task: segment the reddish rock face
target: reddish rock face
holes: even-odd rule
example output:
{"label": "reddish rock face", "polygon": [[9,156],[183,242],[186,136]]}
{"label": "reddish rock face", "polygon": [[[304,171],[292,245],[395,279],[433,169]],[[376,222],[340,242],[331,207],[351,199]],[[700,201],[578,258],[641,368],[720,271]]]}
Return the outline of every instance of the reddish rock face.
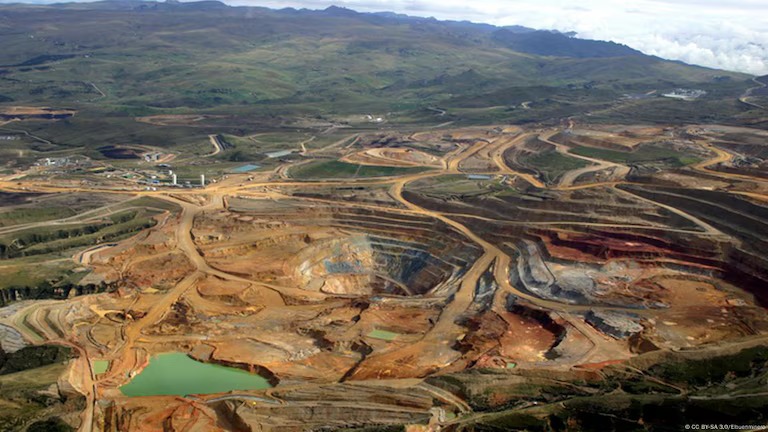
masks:
{"label": "reddish rock face", "polygon": [[[469,128],[447,132],[385,133],[356,137],[326,150],[339,170],[318,178],[289,179],[295,164],[248,178],[228,178],[199,191],[149,192],[174,210],[153,214],[155,226],[103,248],[90,247],[75,256],[92,270],[87,281],[110,292],[88,295],[99,289],[51,286],[53,301],[12,305],[0,317],[20,335],[75,347],[82,353],[67,380],[90,397],[97,422],[107,430],[196,430],[325,427],[353,424],[436,424],[477,409],[525,406],[540,401],[555,404],[568,395],[588,396],[604,390],[644,367],[631,361],[756,340],[768,331],[766,312],[768,207],[764,199],[768,186],[744,173],[731,178],[734,161],[709,147],[711,139],[680,130],[602,125],[589,130],[525,130],[517,127]],[[160,352],[185,352],[197,359],[260,374],[276,387],[269,391],[128,399],[118,390]],[[43,291],[15,287],[2,297],[7,302],[30,298]],[[140,120],[158,126],[194,121],[187,117],[156,116]],[[95,377],[87,373],[91,358],[110,361],[108,371]],[[394,174],[359,178],[366,166]],[[703,161],[683,168],[683,155]],[[644,159],[656,150],[664,157]]]}

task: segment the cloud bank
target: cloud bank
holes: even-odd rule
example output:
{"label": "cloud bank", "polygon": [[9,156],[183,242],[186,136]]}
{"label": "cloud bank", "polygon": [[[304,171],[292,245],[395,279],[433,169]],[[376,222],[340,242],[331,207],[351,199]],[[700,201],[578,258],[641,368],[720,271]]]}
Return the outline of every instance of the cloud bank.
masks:
{"label": "cloud bank", "polygon": [[636,0],[630,3],[611,0],[551,0],[547,2],[526,0],[477,0],[470,2],[462,0],[311,0],[278,1],[274,0],[226,0],[229,4],[260,6],[279,8],[288,7],[321,9],[333,4],[361,11],[391,11],[418,16],[431,16],[441,19],[466,20],[502,25],[522,25],[535,28],[577,32],[579,37],[623,43],[648,54],[698,65],[759,75],[768,74],[768,0]]}

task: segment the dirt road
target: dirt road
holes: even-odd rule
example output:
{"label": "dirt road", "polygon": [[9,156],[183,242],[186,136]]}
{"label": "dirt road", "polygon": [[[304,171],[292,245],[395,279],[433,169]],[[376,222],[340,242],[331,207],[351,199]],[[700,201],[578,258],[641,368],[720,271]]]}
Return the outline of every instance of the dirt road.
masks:
{"label": "dirt road", "polygon": [[210,134],[212,135],[208,135],[209,140],[212,145],[214,148],[213,152],[206,155],[207,157],[211,157],[216,155],[222,152],[224,148],[224,147],[220,141],[219,137],[215,134]]}
{"label": "dirt road", "polygon": [[739,99],[740,102],[749,106],[752,108],[756,108],[764,110],[768,110],[765,106],[751,102],[749,99],[754,91],[767,87],[767,84],[761,80],[768,79],[768,77],[763,77],[755,77],[751,80],[756,83],[758,86],[747,89],[743,95]]}
{"label": "dirt road", "polygon": [[[571,225],[615,228],[664,230],[701,235],[720,236],[724,234],[700,219],[674,207],[635,195],[616,186],[629,183],[624,178],[629,171],[626,165],[570,154],[567,146],[549,140],[556,131],[548,130],[498,136],[490,140],[479,139],[469,144],[460,144],[458,149],[442,157],[439,164],[430,164],[430,171],[398,177],[304,181],[286,180],[245,182],[246,175],[232,175],[229,179],[202,189],[176,189],[170,191],[114,190],[78,185],[70,188],[37,181],[0,181],[0,189],[54,192],[92,192],[121,194],[127,197],[120,205],[141,196],[151,196],[172,202],[182,207],[175,226],[175,250],[188,258],[194,269],[167,292],[152,295],[153,302],[143,317],[124,325],[122,339],[107,357],[113,362],[108,375],[98,381],[107,385],[124,381],[130,372],[135,372],[142,354],[137,345],[145,336],[144,331],[157,323],[206,276],[245,283],[298,299],[324,300],[327,294],[266,283],[230,274],[211,266],[199,250],[193,237],[194,220],[205,212],[216,212],[225,208],[225,197],[240,195],[256,199],[273,200],[300,199],[324,205],[360,207],[370,211],[426,217],[445,224],[482,249],[482,254],[472,263],[458,282],[458,287],[432,326],[417,343],[386,353],[386,363],[405,364],[416,354],[426,353],[419,360],[441,367],[454,361],[459,354],[451,347],[467,330],[455,321],[471,307],[478,281],[492,265],[493,275],[499,287],[494,303],[499,308],[508,294],[559,316],[593,345],[583,357],[573,360],[574,364],[598,358],[598,354],[619,357],[625,354],[616,350],[616,344],[581,319],[583,313],[593,309],[620,310],[624,308],[578,305],[541,298],[518,289],[510,283],[510,273],[516,266],[511,255],[461,222],[469,218],[481,219],[495,223],[534,225]],[[442,212],[428,209],[407,200],[403,194],[408,185],[416,181],[451,174],[463,174],[462,163],[472,157],[485,159],[499,169],[488,174],[517,176],[536,188],[562,191],[609,187],[624,195],[681,216],[701,228],[701,232],[666,227],[560,221],[555,222],[504,221],[468,214]],[[504,161],[504,152],[524,142],[534,135],[554,146],[559,153],[589,162],[591,166],[566,173],[557,186],[549,188],[533,175],[515,171]],[[400,206],[366,202],[343,202],[320,198],[294,198],[289,192],[281,193],[280,187],[299,187],[306,190],[334,187],[355,187],[387,184],[391,198]],[[78,384],[89,400],[83,415],[83,431],[91,431],[96,389],[87,353],[82,347],[72,346],[81,353],[82,360],[73,369],[88,375]],[[733,155],[710,144],[706,145],[716,156],[690,167],[695,170],[736,179],[747,177],[718,172],[710,169],[714,165],[730,161]],[[13,325],[36,342],[55,340],[71,344],[41,323],[42,335],[16,321]],[[44,224],[67,223],[111,213],[114,204]],[[581,175],[602,170],[611,171],[611,180],[572,185]],[[317,150],[309,151],[302,145],[303,154],[328,152],[361,138],[356,134]],[[210,199],[206,205],[197,205],[180,198],[185,196],[204,196]],[[215,151],[207,156],[219,154],[224,148],[215,135],[208,135]],[[21,316],[40,321],[34,308],[24,310]],[[86,265],[91,254],[104,244],[79,254]],[[468,409],[459,398],[451,402],[464,411]],[[375,362],[381,359],[374,354],[362,362]],[[33,228],[41,224],[26,224],[22,228]],[[41,302],[34,307],[48,307],[49,303]],[[763,199],[764,195],[754,193],[754,199]],[[379,150],[372,155],[383,157]],[[2,233],[20,229],[12,227]]]}
{"label": "dirt road", "polygon": [[539,139],[544,142],[555,146],[557,152],[567,157],[583,160],[591,165],[578,169],[569,171],[563,174],[558,185],[558,189],[571,187],[576,179],[585,174],[590,173],[596,173],[601,171],[608,172],[612,170],[609,177],[613,180],[623,180],[630,171],[628,166],[598,159],[579,155],[571,153],[567,146],[551,141],[552,136],[560,132],[556,130],[545,134],[539,135]]}

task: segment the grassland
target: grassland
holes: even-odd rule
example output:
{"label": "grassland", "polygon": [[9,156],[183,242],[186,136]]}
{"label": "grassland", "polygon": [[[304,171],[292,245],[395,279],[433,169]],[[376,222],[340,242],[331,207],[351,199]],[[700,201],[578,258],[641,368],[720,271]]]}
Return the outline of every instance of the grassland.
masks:
{"label": "grassland", "polygon": [[[39,352],[41,349],[51,351],[47,348],[60,349],[51,347],[35,347],[24,349],[37,352],[28,354],[26,360],[19,355],[20,351],[12,355],[19,358],[14,363],[24,362],[24,368],[20,371],[0,376],[0,387],[2,394],[0,401],[0,429],[7,431],[24,430],[25,425],[33,424],[26,430],[73,431],[74,429],[57,419],[57,416],[82,408],[83,399],[68,394],[69,400],[47,392],[51,386],[55,385],[67,367],[63,357]],[[39,360],[46,361],[51,364],[41,366]],[[41,422],[36,426],[33,422]],[[45,426],[42,430],[39,426]]]}
{"label": "grassland", "polygon": [[420,193],[431,196],[437,196],[445,199],[454,196],[460,196],[464,197],[471,196],[502,194],[512,190],[493,179],[485,180],[474,180],[465,175],[443,175],[417,181],[408,185],[408,190],[418,191]]}
{"label": "grassland", "polygon": [[17,288],[21,289],[71,285],[77,285],[87,273],[71,259],[77,250],[98,244],[121,240],[156,224],[155,216],[159,214],[158,210],[152,210],[148,208],[119,211],[96,222],[70,224],[58,226],[53,225],[31,228],[0,235],[0,289]]}
{"label": "grassland", "polygon": [[[5,194],[6,207],[0,209],[0,227],[6,227],[11,230],[0,235],[0,289],[34,287],[46,285],[77,285],[88,273],[70,258],[79,249],[100,243],[123,239],[155,224],[155,217],[162,212],[176,212],[180,210],[179,205],[149,197],[143,197],[127,200],[113,195],[72,193],[68,194]],[[55,224],[51,221],[67,218],[66,223]],[[32,224],[28,228],[21,224]]]}
{"label": "grassland", "polygon": [[[71,260],[65,261],[39,261],[19,259],[19,260],[4,261],[0,270],[0,290],[17,287],[19,288],[34,287],[39,287],[47,284],[60,285],[77,284],[89,272],[81,270],[78,270],[75,264]],[[38,256],[34,258],[42,259]]]}
{"label": "grassland", "polygon": [[[118,202],[119,198],[108,194],[87,194],[73,193],[71,194],[51,194],[47,195],[19,194],[15,204],[7,201],[6,205],[0,206],[0,228],[24,224],[40,222],[73,217],[80,213]],[[152,200],[163,206],[162,201]],[[115,206],[113,210],[120,208]]]}
{"label": "grassland", "polygon": [[116,211],[129,208],[149,208],[155,210],[159,210],[172,212],[177,212],[181,210],[181,207],[177,204],[161,199],[145,196],[143,196],[111,207],[111,211]]}
{"label": "grassland", "polygon": [[76,214],[71,208],[26,208],[24,209],[15,209],[5,212],[0,213],[0,227],[4,227],[8,226],[17,225],[21,223],[30,223],[69,217]]}
{"label": "grassland", "polygon": [[529,157],[520,158],[525,164],[534,168],[541,173],[544,180],[548,183],[552,183],[560,176],[569,171],[585,167],[589,164],[588,162],[563,155],[554,151],[543,152]]}
{"label": "grassland", "polygon": [[210,161],[204,160],[194,164],[180,164],[174,165],[174,173],[177,174],[179,182],[189,181],[195,184],[199,184],[201,174],[205,174],[209,178],[216,176],[221,176],[230,173],[233,169],[243,165],[245,162],[230,162]]}
{"label": "grassland", "polygon": [[[308,129],[302,129],[302,132],[297,132],[293,129],[280,132],[265,132],[247,136],[240,136],[229,134],[222,135],[229,148],[216,157],[220,160],[230,162],[254,162],[265,167],[273,167],[283,160],[290,158],[296,158],[296,154],[303,151],[302,142],[305,149],[309,151],[321,148],[343,139],[350,134],[334,133],[321,135]],[[283,155],[274,155],[279,152],[293,152]]]}
{"label": "grassland", "polygon": [[695,422],[745,424],[763,424],[765,417],[764,407],[767,400],[764,387],[768,366],[765,346],[756,346],[736,353],[691,359],[682,353],[658,358],[651,365],[645,364],[652,355],[639,357],[631,362],[639,368],[630,371],[622,367],[602,369],[600,380],[586,380],[580,377],[557,374],[551,377],[527,371],[502,372],[494,370],[479,370],[427,379],[434,385],[467,396],[474,409],[482,413],[464,419],[462,423],[476,430],[519,430],[534,431],[557,430],[673,430]]}
{"label": "grassland", "polygon": [[315,161],[306,164],[300,165],[290,170],[291,177],[303,180],[312,179],[347,178],[385,177],[417,173],[426,170],[423,168],[407,168],[361,165],[351,164],[338,161]]}
{"label": "grassland", "polygon": [[638,163],[659,161],[663,161],[672,166],[683,166],[692,164],[701,160],[698,157],[690,155],[686,155],[667,147],[663,147],[659,145],[642,145],[633,151],[629,152],[624,152],[598,148],[582,146],[575,147],[570,150],[573,154],[619,163]]}
{"label": "grassland", "polygon": [[0,377],[0,386],[3,390],[3,399],[0,405],[0,421],[4,430],[13,430],[12,422],[20,421],[34,415],[36,411],[40,410],[41,406],[37,404],[28,402],[24,397],[24,393],[36,390],[42,390],[51,384],[55,383],[60,375],[65,371],[65,365],[57,364],[8,375]]}
{"label": "grassland", "polygon": [[[0,152],[0,157],[26,164],[48,151],[104,159],[95,149],[108,144],[141,145],[172,149],[187,157],[201,157],[211,152],[206,136],[219,133],[234,146],[216,157],[224,161],[258,162],[266,151],[293,148],[314,136],[307,148],[318,148],[338,138],[331,128],[352,126],[370,129],[431,125],[556,121],[563,117],[591,115],[594,122],[636,117],[651,122],[719,120],[751,115],[748,107],[740,106],[735,99],[753,83],[744,75],[668,62],[600,42],[583,43],[573,37],[565,41],[580,54],[570,57],[560,50],[556,55],[539,56],[540,44],[551,44],[552,35],[534,33],[522,44],[510,44],[496,37],[498,29],[475,25],[329,11],[292,13],[288,11],[163,3],[97,3],[73,6],[3,5],[1,10],[15,26],[0,29],[6,47],[0,55],[0,107],[19,105],[68,107],[78,111],[75,116],[59,121],[31,119],[4,127],[21,139]],[[657,98],[631,103],[622,102],[624,94],[666,90],[676,87],[701,88],[709,92],[692,111],[689,104]],[[191,114],[196,120],[159,124],[136,120],[139,116]],[[369,115],[386,117],[382,125],[349,120]],[[441,116],[429,109],[437,105],[448,111]]]}
{"label": "grassland", "polygon": [[65,251],[75,248],[121,239],[134,233],[152,226],[157,222],[152,218],[157,215],[156,211],[144,209],[137,210],[127,210],[115,213],[97,222],[64,225],[58,226],[40,226],[0,235],[0,259],[10,259],[35,255],[43,255]]}

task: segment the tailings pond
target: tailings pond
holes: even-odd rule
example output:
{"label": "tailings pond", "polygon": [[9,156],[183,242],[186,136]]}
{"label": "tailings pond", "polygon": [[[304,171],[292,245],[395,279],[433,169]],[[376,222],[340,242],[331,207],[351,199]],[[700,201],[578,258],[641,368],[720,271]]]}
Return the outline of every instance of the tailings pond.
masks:
{"label": "tailings pond", "polygon": [[252,374],[242,370],[218,365],[199,362],[182,353],[166,353],[152,357],[148,366],[128,383],[120,388],[121,392],[127,396],[185,395],[192,394],[204,394],[219,393],[234,390],[248,390],[263,389],[271,387],[270,383],[264,378],[256,374]]}

